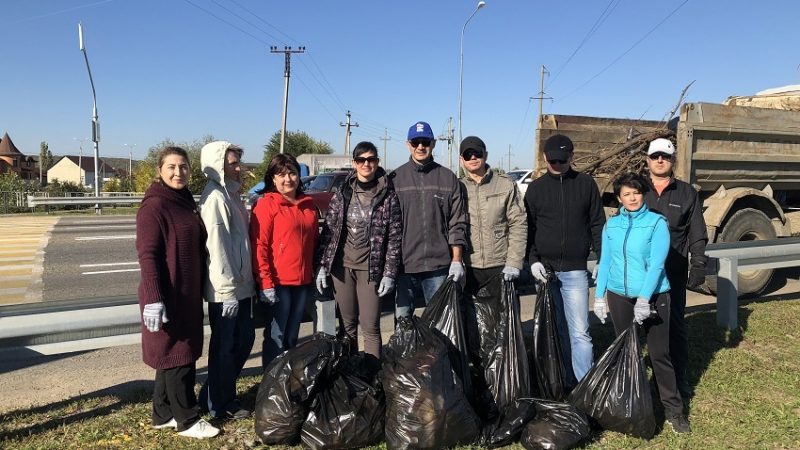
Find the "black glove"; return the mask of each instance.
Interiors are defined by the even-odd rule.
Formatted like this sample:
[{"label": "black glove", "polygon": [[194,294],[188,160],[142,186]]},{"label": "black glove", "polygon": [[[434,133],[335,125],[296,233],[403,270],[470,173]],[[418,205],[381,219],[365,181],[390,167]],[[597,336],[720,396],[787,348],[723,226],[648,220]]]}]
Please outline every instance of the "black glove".
[{"label": "black glove", "polygon": [[690,269],[689,274],[687,285],[688,288],[697,288],[705,283],[705,268],[694,268],[694,267]]}]

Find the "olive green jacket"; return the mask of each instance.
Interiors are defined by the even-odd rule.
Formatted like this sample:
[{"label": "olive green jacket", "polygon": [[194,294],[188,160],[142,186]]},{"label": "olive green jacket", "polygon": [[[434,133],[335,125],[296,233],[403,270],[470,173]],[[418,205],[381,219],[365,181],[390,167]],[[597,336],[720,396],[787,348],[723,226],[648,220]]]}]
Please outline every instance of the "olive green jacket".
[{"label": "olive green jacket", "polygon": [[465,253],[465,265],[480,269],[507,266],[522,269],[526,246],[527,234],[527,219],[522,197],[515,182],[503,174],[499,174],[487,167],[487,172],[479,184],[465,174],[460,179],[468,205],[468,216],[469,220],[468,235],[469,247]]}]

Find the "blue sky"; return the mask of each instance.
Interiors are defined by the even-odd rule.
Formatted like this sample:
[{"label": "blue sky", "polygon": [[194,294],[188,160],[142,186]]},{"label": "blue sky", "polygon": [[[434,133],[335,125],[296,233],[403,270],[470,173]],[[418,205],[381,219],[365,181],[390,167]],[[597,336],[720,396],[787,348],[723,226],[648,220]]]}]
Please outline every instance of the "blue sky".
[{"label": "blue sky", "polygon": [[[85,42],[97,92],[101,129],[100,156],[127,156],[130,148],[138,159],[161,140],[190,141],[208,134],[244,145],[246,161],[261,161],[263,146],[280,127],[283,96],[283,55],[269,54],[269,45],[306,46],[307,54],[293,55],[287,129],[302,130],[331,144],[338,153],[343,150],[345,112],[349,109],[360,126],[352,131],[351,147],[361,140],[372,140],[381,150],[384,127],[389,131],[387,167],[396,167],[409,157],[404,142],[407,128],[417,120],[429,121],[438,136],[452,116],[457,135],[460,29],[478,2],[470,0],[401,1],[111,0],[3,0],[0,35],[4,67],[0,73],[0,126],[24,153],[38,155],[39,141],[47,141],[54,154],[78,154],[79,139],[90,137],[91,91],[83,57],[78,48],[77,23],[83,21]],[[533,160],[533,137],[538,104],[528,99],[538,94],[540,65],[547,66],[545,113],[660,119],[673,107],[683,86],[695,79],[686,101],[720,102],[730,95],[747,95],[772,87],[799,83],[800,2],[793,0],[768,1],[636,0],[557,1],[489,0],[467,26],[464,41],[463,136],[474,134],[486,140],[493,166],[512,149],[512,166],[530,167]],[[446,164],[446,143],[440,140],[434,155]],[[91,141],[83,144],[85,154],[91,150]]]}]

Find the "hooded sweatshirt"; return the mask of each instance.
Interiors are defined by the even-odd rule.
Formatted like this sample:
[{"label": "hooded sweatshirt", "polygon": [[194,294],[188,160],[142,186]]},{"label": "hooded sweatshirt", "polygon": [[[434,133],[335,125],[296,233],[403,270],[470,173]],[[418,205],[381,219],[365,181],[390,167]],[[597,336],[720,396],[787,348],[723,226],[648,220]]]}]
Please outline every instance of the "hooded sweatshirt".
[{"label": "hooded sweatshirt", "polygon": [[251,264],[252,260],[249,237],[248,214],[240,198],[240,183],[224,178],[224,167],[226,152],[233,145],[225,141],[216,141],[205,145],[201,151],[201,163],[202,169],[208,180],[200,200],[200,214],[208,234],[206,245],[208,255],[207,260],[208,271],[204,281],[204,297],[207,302],[217,303],[233,299],[239,300],[251,297],[254,293],[255,286]]}]

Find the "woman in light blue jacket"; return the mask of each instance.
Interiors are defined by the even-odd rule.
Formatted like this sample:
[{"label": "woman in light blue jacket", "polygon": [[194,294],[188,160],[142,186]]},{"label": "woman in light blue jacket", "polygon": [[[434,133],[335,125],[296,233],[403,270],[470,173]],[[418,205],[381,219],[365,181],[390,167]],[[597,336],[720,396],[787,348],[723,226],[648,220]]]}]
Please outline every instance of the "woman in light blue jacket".
[{"label": "woman in light blue jacket", "polygon": [[669,249],[670,237],[667,221],[662,215],[649,210],[644,202],[644,194],[649,189],[646,181],[639,175],[628,173],[614,181],[614,192],[621,205],[619,213],[608,220],[602,232],[602,250],[597,277],[594,306],[594,312],[603,324],[610,310],[617,336],[635,321],[643,326],[647,337],[647,345],[666,419],[676,433],[690,432],[690,428],[683,411],[683,405],[677,389],[673,367],[669,354],[669,342],[670,286],[665,274],[664,265]]}]

